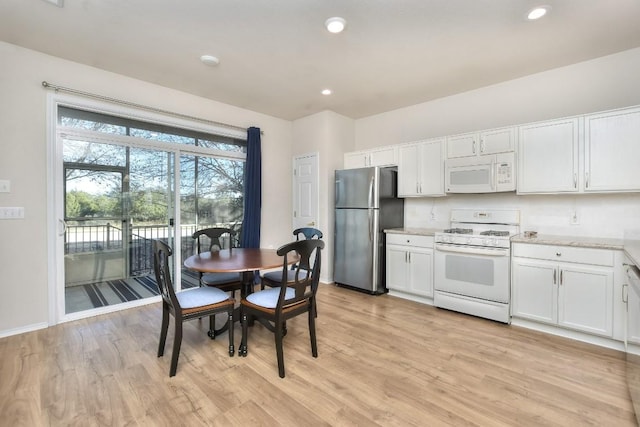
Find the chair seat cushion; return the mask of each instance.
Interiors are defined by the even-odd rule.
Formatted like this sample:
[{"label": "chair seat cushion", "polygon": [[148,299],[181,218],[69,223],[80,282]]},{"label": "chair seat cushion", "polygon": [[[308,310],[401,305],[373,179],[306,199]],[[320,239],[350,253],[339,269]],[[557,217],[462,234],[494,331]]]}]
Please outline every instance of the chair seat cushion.
[{"label": "chair seat cushion", "polygon": [[[277,305],[280,292],[280,288],[273,288],[264,290],[252,293],[246,297],[246,300],[250,302],[255,305],[267,308],[275,308]],[[285,299],[290,299],[295,297],[295,290],[292,288],[286,288]]]},{"label": "chair seat cushion", "polygon": [[[265,273],[262,277],[274,282],[278,283],[282,283],[282,271],[281,270],[277,271],[273,271]],[[295,279],[296,270],[287,270],[287,281],[292,283]],[[307,272],[303,270],[300,274],[299,279],[302,280],[306,279]]]},{"label": "chair seat cushion", "polygon": [[224,301],[229,300],[229,295],[222,290],[212,287],[200,287],[176,293],[176,296],[180,305],[184,309],[188,309],[197,307],[213,305]]},{"label": "chair seat cushion", "polygon": [[241,281],[241,277],[239,273],[228,272],[230,273],[207,273],[203,274],[202,278],[202,282],[205,284],[214,286],[217,285]]}]

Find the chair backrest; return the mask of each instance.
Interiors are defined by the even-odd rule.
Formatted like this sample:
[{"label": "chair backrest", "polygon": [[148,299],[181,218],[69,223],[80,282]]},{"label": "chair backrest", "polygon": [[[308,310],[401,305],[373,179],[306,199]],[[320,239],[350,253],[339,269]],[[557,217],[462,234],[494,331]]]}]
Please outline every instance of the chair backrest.
[{"label": "chair backrest", "polygon": [[[291,242],[280,247],[277,251],[277,255],[284,256],[282,282],[280,288],[280,293],[276,311],[304,300],[315,296],[319,282],[321,266],[321,251],[325,245],[324,241],[317,239],[308,239]],[[297,255],[299,259],[294,269],[296,278],[292,281],[287,281],[287,271],[290,258]],[[295,291],[293,297],[287,298],[287,288],[291,288]]]},{"label": "chair backrest", "polygon": [[[236,232],[232,229],[219,227],[213,227],[199,230],[192,234],[192,238],[197,240],[197,252],[198,254],[204,251],[209,251],[225,249],[222,236],[228,235],[229,239],[229,248],[234,247],[233,240],[234,242],[234,236]],[[208,246],[203,242],[205,236],[207,239]]]},{"label": "chair backrest", "polygon": [[312,238],[322,239],[323,237],[323,233],[319,230],[314,228],[308,227],[302,227],[304,228],[299,228],[293,231],[293,234],[296,238],[296,240],[300,240],[300,234],[304,235],[305,239],[314,239]]},{"label": "chair backrest", "polygon": [[156,281],[163,299],[175,309],[179,309],[180,307],[173,287],[169,265],[169,258],[172,254],[171,248],[165,243],[159,240],[153,240],[152,243],[154,258],[154,268]]}]

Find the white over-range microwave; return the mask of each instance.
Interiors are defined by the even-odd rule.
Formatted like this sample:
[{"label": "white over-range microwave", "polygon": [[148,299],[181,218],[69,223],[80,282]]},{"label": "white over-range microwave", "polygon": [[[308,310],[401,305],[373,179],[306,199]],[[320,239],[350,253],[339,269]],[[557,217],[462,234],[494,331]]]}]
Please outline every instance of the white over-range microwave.
[{"label": "white over-range microwave", "polygon": [[446,193],[486,193],[516,191],[515,155],[514,151],[506,153],[449,159],[446,160]]}]

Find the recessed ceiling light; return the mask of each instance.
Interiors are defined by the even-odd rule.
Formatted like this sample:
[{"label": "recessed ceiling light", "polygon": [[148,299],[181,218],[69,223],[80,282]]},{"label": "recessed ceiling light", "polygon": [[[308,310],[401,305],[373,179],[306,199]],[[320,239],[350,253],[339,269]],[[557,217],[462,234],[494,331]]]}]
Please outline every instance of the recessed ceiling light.
[{"label": "recessed ceiling light", "polygon": [[217,57],[210,55],[202,55],[200,58],[200,59],[204,64],[212,66],[218,65],[220,61],[219,60]]},{"label": "recessed ceiling light", "polygon": [[541,18],[547,14],[550,11],[551,7],[546,5],[542,5],[544,6],[538,6],[530,10],[527,14],[527,19],[532,20],[536,20]]},{"label": "recessed ceiling light", "polygon": [[329,95],[333,92],[329,89],[325,89],[320,92],[324,95]]},{"label": "recessed ceiling light", "polygon": [[339,33],[343,31],[346,25],[346,20],[340,17],[331,17],[325,21],[325,26],[329,32],[334,33]]}]

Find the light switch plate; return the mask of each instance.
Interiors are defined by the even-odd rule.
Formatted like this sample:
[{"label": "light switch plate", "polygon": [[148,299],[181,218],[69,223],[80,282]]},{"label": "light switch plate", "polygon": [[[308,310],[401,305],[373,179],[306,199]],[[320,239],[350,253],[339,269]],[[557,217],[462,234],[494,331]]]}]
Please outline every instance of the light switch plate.
[{"label": "light switch plate", "polygon": [[10,191],[10,181],[8,180],[0,180],[0,193],[9,193]]},{"label": "light switch plate", "polygon": [[24,217],[24,207],[0,207],[0,219],[23,219]]}]

